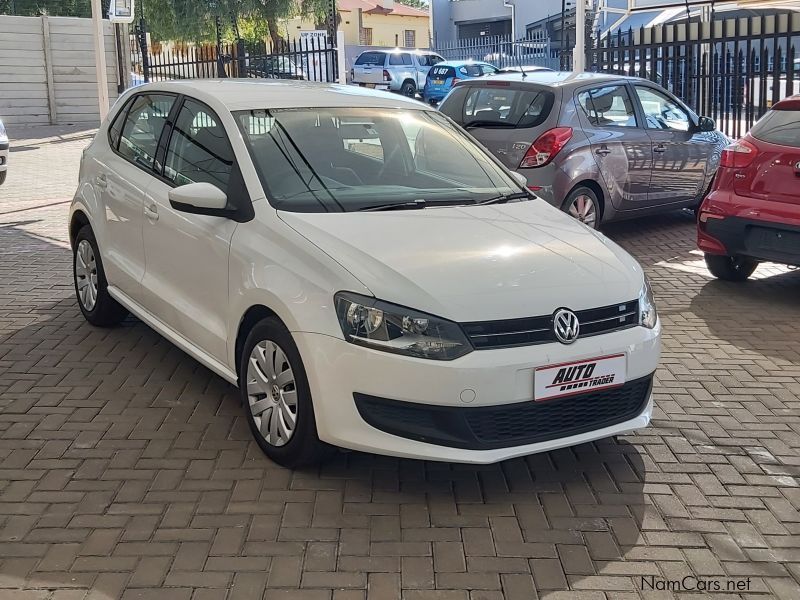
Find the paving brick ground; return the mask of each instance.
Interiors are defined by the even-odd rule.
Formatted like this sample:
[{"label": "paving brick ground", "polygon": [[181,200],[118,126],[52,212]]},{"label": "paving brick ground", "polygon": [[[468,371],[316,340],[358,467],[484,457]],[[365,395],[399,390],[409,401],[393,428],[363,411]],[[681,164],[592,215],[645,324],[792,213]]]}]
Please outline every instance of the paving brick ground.
[{"label": "paving brick ground", "polygon": [[14,143],[9,180],[0,190],[0,600],[182,600],[321,599],[487,600],[668,598],[687,595],[662,589],[671,581],[723,587],[708,597],[800,598],[800,305],[800,274],[775,266],[762,266],[754,281],[739,286],[711,280],[694,250],[692,216],[682,213],[609,227],[608,233],[638,257],[653,280],[665,329],[663,362],[658,374],[655,423],[640,434],[485,467],[418,462],[348,453],[319,469],[291,473],[270,463],[251,440],[232,388],[133,318],[117,329],[97,330],[83,321],[73,299],[65,225],[68,199],[75,186],[80,152],[89,139],[84,131],[31,130]]}]

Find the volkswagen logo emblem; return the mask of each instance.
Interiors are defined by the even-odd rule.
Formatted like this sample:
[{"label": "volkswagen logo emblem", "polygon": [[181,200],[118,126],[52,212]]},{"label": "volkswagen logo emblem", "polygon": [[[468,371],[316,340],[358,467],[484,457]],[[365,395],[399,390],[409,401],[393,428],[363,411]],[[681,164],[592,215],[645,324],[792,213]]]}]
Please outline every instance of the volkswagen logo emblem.
[{"label": "volkswagen logo emblem", "polygon": [[578,338],[580,327],[579,321],[575,313],[567,309],[562,308],[555,312],[553,318],[553,329],[556,337],[562,344],[571,344]]}]

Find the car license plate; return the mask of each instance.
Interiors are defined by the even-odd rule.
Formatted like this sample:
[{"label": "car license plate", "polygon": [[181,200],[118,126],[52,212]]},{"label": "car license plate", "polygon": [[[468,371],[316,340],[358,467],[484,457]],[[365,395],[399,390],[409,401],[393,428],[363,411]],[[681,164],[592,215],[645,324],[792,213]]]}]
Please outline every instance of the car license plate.
[{"label": "car license plate", "polygon": [[441,79],[436,79],[432,82],[436,85],[443,85],[444,81]]},{"label": "car license plate", "polygon": [[367,83],[366,86],[368,88],[375,88],[375,84],[371,83]]},{"label": "car license plate", "polygon": [[573,362],[547,366],[536,368],[534,375],[534,401],[541,401],[579,394],[587,393],[619,386],[625,383],[626,373],[626,354],[616,354],[608,356]]}]

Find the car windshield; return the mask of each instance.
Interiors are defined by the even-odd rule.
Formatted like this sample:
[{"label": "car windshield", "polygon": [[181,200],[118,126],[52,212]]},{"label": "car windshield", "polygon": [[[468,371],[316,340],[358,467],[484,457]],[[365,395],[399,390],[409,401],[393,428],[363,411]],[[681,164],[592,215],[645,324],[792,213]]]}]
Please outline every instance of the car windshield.
[{"label": "car windshield", "polygon": [[800,110],[771,110],[760,120],[753,126],[750,133],[754,137],[769,143],[780,145],[795,147],[800,147]]},{"label": "car windshield", "polygon": [[297,212],[346,212],[396,204],[406,206],[462,205],[473,204],[520,192],[521,188],[491,157],[445,117],[435,111],[376,108],[304,108],[242,111],[234,113],[270,203],[278,209]]}]

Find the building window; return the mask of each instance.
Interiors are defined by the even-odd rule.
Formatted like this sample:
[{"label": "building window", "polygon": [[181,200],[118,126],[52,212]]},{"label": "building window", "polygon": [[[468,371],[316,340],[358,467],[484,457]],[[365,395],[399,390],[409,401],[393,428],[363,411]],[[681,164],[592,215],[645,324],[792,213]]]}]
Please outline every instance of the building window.
[{"label": "building window", "polygon": [[404,46],[408,48],[412,48],[416,47],[416,34],[415,30],[405,30],[404,35]]},{"label": "building window", "polygon": [[368,45],[368,46],[373,44],[373,28],[361,28],[361,35],[360,44],[363,45]]}]

